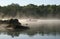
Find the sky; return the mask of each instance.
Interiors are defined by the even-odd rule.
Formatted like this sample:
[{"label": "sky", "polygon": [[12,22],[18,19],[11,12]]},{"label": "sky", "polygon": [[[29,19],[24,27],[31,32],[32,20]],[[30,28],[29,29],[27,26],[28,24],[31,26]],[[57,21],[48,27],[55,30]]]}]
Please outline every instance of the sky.
[{"label": "sky", "polygon": [[29,4],[42,5],[42,4],[47,5],[60,5],[60,0],[0,0],[0,6],[5,6],[9,5],[13,3],[18,4],[21,6],[24,6]]}]

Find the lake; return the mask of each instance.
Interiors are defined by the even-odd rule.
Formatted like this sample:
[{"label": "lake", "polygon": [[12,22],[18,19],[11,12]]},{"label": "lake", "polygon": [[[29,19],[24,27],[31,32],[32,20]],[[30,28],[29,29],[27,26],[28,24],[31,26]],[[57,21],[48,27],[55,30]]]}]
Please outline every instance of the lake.
[{"label": "lake", "polygon": [[[29,26],[30,28],[31,29],[23,30],[18,30],[20,31],[17,30],[13,31],[9,30],[0,30],[0,39],[60,39],[60,20],[40,20],[35,22],[33,21],[34,22],[26,21],[21,20],[22,25]],[[0,25],[1,25],[1,24],[0,23]]]}]

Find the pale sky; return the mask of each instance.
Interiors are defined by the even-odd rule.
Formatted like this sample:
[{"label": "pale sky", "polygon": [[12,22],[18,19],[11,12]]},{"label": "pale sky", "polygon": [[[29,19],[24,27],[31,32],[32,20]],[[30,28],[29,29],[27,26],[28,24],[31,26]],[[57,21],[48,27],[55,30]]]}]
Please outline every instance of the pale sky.
[{"label": "pale sky", "polygon": [[54,4],[59,5],[60,5],[60,0],[0,0],[0,6],[4,6],[9,5],[13,3],[15,3],[16,5],[16,3],[22,6],[30,4],[40,5],[44,4],[45,5],[51,4],[49,5],[56,5]]}]

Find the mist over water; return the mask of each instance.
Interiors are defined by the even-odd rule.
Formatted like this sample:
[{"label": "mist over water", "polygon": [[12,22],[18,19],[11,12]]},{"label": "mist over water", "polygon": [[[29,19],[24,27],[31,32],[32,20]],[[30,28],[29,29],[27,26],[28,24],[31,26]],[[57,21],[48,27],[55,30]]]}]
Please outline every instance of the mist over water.
[{"label": "mist over water", "polygon": [[[45,38],[50,39],[60,39],[60,19],[18,19],[21,24],[25,26],[28,26],[30,29],[17,31],[3,30],[5,31],[2,30],[4,29],[0,30],[0,36],[1,38],[0,39],[8,39],[6,38],[12,39],[41,39],[39,38],[43,39],[47,39]],[[6,26],[8,24],[0,24],[2,26]],[[4,18],[3,20],[5,20]],[[4,36],[5,38],[3,38]],[[1,29],[1,28],[0,27],[0,29]],[[2,38],[2,36],[3,36],[3,37]]]},{"label": "mist over water", "polygon": [[46,25],[52,24],[50,25],[60,24],[60,19],[19,19],[19,23],[20,22],[23,24],[48,24]]}]

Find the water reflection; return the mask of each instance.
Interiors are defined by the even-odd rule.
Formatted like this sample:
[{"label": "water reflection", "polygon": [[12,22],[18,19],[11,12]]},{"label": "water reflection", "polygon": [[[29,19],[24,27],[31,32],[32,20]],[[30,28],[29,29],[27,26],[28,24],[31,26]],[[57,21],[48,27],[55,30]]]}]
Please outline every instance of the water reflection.
[{"label": "water reflection", "polygon": [[38,25],[32,25],[34,26],[30,25],[31,26],[30,29],[24,30],[16,30],[12,31],[10,30],[6,30],[4,31],[0,30],[0,34],[2,34],[7,35],[12,37],[16,37],[17,36],[18,38],[20,34],[25,34],[29,36],[33,36],[37,34],[44,36],[45,34],[49,35],[53,35],[56,36],[54,35],[59,34],[60,36],[60,24],[49,25],[47,24],[42,24]]}]

